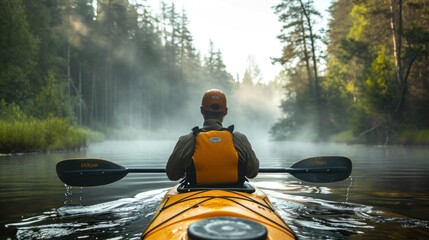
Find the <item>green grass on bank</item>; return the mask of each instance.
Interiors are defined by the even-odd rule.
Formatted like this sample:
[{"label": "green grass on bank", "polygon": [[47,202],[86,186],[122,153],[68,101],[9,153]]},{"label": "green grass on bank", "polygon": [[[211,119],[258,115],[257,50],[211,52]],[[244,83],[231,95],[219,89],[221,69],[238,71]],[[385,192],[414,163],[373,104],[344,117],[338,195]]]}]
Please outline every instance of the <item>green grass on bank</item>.
[{"label": "green grass on bank", "polygon": [[7,121],[5,120],[0,120],[0,153],[16,153],[31,152],[46,151],[69,150],[75,150],[86,146],[87,142],[93,140],[98,140],[103,138],[102,134],[86,129],[75,127],[69,124],[66,120],[55,117],[51,117],[44,120],[32,119]]},{"label": "green grass on bank", "polygon": [[[409,145],[429,145],[429,129],[423,129],[419,130],[403,130],[396,136],[391,139],[391,144]],[[349,130],[337,134],[330,137],[329,141],[333,142],[356,143],[365,143],[365,139],[359,139],[358,137],[354,136],[351,130]]]},{"label": "green grass on bank", "polygon": [[344,131],[330,137],[329,140],[329,141],[334,142],[354,143],[359,142],[358,138],[353,135],[352,130],[347,130],[349,131]]},{"label": "green grass on bank", "polygon": [[429,129],[424,129],[420,130],[403,130],[400,134],[398,141],[402,144],[413,145],[429,145]]}]

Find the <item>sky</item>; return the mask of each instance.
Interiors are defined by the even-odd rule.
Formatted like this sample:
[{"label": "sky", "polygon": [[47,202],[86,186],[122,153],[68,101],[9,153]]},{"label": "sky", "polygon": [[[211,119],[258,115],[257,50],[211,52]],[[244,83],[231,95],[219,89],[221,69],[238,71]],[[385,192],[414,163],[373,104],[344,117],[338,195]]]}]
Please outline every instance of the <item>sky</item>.
[{"label": "sky", "polygon": [[[239,78],[241,80],[248,65],[248,59],[250,55],[254,58],[262,73],[262,81],[267,82],[273,80],[281,70],[281,66],[277,62],[274,66],[270,58],[281,56],[282,45],[276,36],[280,34],[281,24],[273,11],[272,7],[278,4],[281,0],[163,0],[167,3],[174,2],[179,12],[184,9],[188,17],[189,23],[188,27],[194,39],[194,45],[201,53],[204,57],[208,52],[210,39],[213,43],[215,50],[219,49],[223,55],[223,59],[228,71],[235,79]],[[326,11],[331,1],[329,0],[317,0],[316,7],[321,13],[327,15]],[[157,0],[145,0],[157,14],[161,1]]]}]

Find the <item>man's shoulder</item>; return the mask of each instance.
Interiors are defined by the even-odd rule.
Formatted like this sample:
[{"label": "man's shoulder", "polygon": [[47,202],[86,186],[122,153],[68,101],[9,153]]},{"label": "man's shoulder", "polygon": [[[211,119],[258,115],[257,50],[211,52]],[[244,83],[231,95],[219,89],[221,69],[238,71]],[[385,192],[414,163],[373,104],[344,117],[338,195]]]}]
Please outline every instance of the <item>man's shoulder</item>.
[{"label": "man's shoulder", "polygon": [[179,141],[188,141],[192,139],[194,139],[194,135],[193,132],[190,132],[186,134],[179,137]]},{"label": "man's shoulder", "polygon": [[237,131],[234,131],[233,133],[234,137],[238,138],[239,140],[243,140],[248,141],[248,140],[245,134]]},{"label": "man's shoulder", "polygon": [[239,136],[247,136],[245,134],[239,131],[235,131],[234,129],[233,133],[234,135]]}]

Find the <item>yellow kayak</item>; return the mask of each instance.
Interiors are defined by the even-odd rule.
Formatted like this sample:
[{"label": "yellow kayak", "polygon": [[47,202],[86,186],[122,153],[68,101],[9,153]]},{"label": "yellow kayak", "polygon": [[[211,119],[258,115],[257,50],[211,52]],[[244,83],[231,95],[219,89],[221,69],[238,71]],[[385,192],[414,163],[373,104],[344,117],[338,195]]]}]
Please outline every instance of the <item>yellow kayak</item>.
[{"label": "yellow kayak", "polygon": [[[182,184],[172,188],[165,196],[148,228],[142,234],[141,239],[196,240],[232,239],[239,240],[297,239],[288,225],[282,220],[265,194],[260,190],[246,182],[243,187],[237,188],[226,187],[208,188],[185,188]],[[86,158],[82,159],[69,159],[59,162],[56,166],[58,176],[66,185],[83,187],[104,185],[120,180],[129,173],[166,173],[164,168],[139,168],[130,169],[106,160],[93,158]],[[338,156],[323,156],[304,159],[294,164],[289,168],[259,168],[260,173],[289,173],[302,181],[322,183],[340,181],[349,177],[352,170],[352,163],[349,158]]]},{"label": "yellow kayak", "polygon": [[245,184],[245,188],[228,188],[212,189],[208,188],[192,189],[185,189],[179,185],[169,190],[166,194],[155,214],[151,223],[141,237],[143,239],[179,239],[183,240],[206,239],[237,239],[241,240],[248,239],[296,239],[295,235],[288,225],[285,223],[276,211],[266,195],[259,189],[249,184]]}]

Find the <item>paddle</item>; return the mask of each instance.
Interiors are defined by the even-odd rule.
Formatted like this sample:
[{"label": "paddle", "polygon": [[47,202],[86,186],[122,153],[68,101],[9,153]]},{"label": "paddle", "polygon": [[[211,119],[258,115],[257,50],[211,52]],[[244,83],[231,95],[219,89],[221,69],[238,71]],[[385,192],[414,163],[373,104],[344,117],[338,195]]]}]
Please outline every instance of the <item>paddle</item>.
[{"label": "paddle", "polygon": [[[123,178],[129,173],[165,173],[165,168],[147,168],[129,169],[115,163],[100,159],[86,158],[63,160],[56,165],[57,174],[61,181],[70,186],[96,186],[103,185],[115,182]],[[335,156],[323,156],[304,159],[294,164],[289,168],[260,168],[259,173],[289,173],[295,177],[303,181],[323,183],[340,181],[348,178],[351,172],[352,168],[351,160],[345,157]]]},{"label": "paddle", "polygon": [[261,173],[288,173],[301,180],[309,182],[313,182],[322,183],[342,181],[350,176],[352,169],[352,163],[350,159],[345,157],[337,156],[323,156],[319,157],[315,157],[304,159],[294,164],[289,168],[260,168],[259,171]]}]

